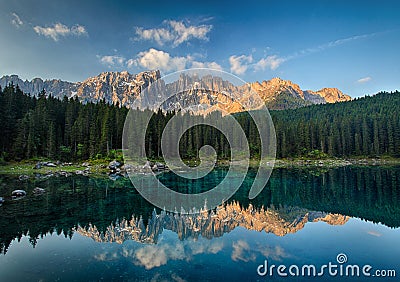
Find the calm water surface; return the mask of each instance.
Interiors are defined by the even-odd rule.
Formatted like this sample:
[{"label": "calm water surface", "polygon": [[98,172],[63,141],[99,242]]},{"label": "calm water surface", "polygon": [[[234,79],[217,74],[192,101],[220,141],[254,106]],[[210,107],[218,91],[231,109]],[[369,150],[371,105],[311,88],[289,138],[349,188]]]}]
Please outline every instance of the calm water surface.
[{"label": "calm water surface", "polygon": [[[23,182],[12,176],[0,175],[0,196],[6,197],[6,201],[0,208],[0,281],[67,281],[82,280],[86,281],[113,280],[138,281],[288,281],[318,280],[329,281],[366,281],[371,280],[398,281],[400,276],[400,167],[383,168],[375,167],[347,167],[330,170],[275,169],[267,186],[259,196],[251,201],[247,197],[254,171],[250,171],[240,190],[225,204],[212,211],[191,215],[171,214],[155,208],[141,197],[126,178],[115,181],[77,176],[42,179],[33,177]],[[321,277],[280,277],[276,271],[263,276],[257,275],[257,268],[266,262],[269,268],[272,264],[289,266],[295,265],[300,268],[304,265],[315,265],[318,273],[322,265],[335,264],[344,267],[351,265],[371,265],[371,276],[378,271],[395,271],[397,277],[345,277],[339,273],[334,277],[326,270]],[[198,192],[208,190],[209,186],[222,180],[226,172],[221,168],[199,181],[182,180],[170,172],[158,176],[166,185],[182,191]],[[27,197],[16,200],[7,197],[16,189],[27,190]],[[36,186],[47,190],[47,194],[35,196],[32,191]],[[337,257],[340,253],[347,261],[340,264]]]}]

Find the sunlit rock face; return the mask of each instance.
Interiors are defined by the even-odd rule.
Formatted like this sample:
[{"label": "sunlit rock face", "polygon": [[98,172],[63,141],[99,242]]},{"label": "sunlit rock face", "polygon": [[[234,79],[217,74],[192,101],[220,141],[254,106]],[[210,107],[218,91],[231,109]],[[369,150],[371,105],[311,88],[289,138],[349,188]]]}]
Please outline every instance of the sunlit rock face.
[{"label": "sunlit rock face", "polygon": [[87,79],[81,83],[78,83],[77,92],[76,94],[82,102],[96,102],[104,100],[108,103],[123,106],[128,106],[138,97],[142,90],[147,87],[155,81],[160,78],[160,73],[157,71],[142,72],[138,74],[134,75],[125,71],[123,72],[104,72],[96,76]]},{"label": "sunlit rock face", "polygon": [[324,88],[320,90],[313,93],[318,95],[325,99],[326,102],[329,103],[339,102],[343,101],[347,101],[351,100],[351,97],[347,95],[342,93],[339,89],[335,88]]},{"label": "sunlit rock face", "polygon": [[148,243],[157,243],[157,239],[164,229],[170,230],[178,234],[179,239],[204,237],[209,239],[220,236],[233,230],[238,227],[243,227],[249,230],[255,230],[261,232],[272,233],[278,236],[284,236],[290,233],[294,233],[304,228],[306,223],[320,221],[325,222],[331,225],[342,225],[346,223],[349,218],[343,215],[312,211],[306,209],[294,207],[288,207],[276,209],[257,209],[250,205],[246,208],[242,208],[239,203],[233,202],[233,203],[221,206],[210,212],[202,211],[196,214],[184,215],[173,213],[162,212],[158,214],[154,211],[146,226],[141,216],[138,218],[134,216],[129,220],[125,219],[121,221],[109,226],[105,232],[101,232],[94,226],[90,225],[87,227],[79,227],[75,230],[82,235],[89,237],[99,242],[113,242],[122,243],[127,240],[131,240]]},{"label": "sunlit rock face", "polygon": [[284,80],[279,78],[274,78],[267,81],[251,83],[251,86],[264,101],[270,109],[277,109],[277,110],[289,108],[295,108],[315,104],[333,103],[351,100],[351,97],[342,93],[338,88],[324,88],[317,91],[307,90],[303,90],[296,84],[288,80]]}]

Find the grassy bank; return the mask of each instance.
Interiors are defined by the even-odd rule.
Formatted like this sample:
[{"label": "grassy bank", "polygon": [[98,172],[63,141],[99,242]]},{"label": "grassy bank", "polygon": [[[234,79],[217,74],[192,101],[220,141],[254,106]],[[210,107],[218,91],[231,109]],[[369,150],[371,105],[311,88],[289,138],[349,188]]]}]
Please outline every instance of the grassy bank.
[{"label": "grassy bank", "polygon": [[22,162],[11,162],[0,166],[0,173],[5,174],[28,174],[26,175],[33,174],[47,174],[59,172],[75,173],[78,171],[83,171],[89,167],[90,174],[105,175],[109,172],[108,165],[108,161],[98,162],[97,160],[96,163],[92,164],[89,162],[87,162],[90,166],[82,165],[84,162],[80,163],[74,163],[70,165],[58,165],[55,167],[42,166],[40,169],[34,169],[36,162],[30,162],[26,161]]}]

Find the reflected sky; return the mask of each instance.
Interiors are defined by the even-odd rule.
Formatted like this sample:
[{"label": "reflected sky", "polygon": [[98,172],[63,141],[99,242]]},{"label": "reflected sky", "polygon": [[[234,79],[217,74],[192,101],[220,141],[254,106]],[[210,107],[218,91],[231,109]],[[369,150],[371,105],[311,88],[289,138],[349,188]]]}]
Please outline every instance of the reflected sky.
[{"label": "reflected sky", "polygon": [[343,225],[330,225],[325,222],[308,222],[303,229],[293,234],[280,236],[270,233],[255,231],[240,227],[218,238],[208,239],[203,237],[180,240],[177,234],[169,230],[165,230],[161,233],[157,244],[142,243],[131,240],[120,243],[101,243],[75,232],[71,239],[55,234],[48,234],[38,241],[35,248],[31,247],[28,238],[24,235],[20,242],[13,241],[6,255],[0,256],[0,271],[5,281],[38,280],[54,280],[58,278],[65,280],[76,280],[79,272],[79,280],[102,280],[117,279],[137,281],[151,281],[153,277],[157,280],[177,281],[228,280],[237,281],[246,277],[249,281],[258,279],[256,268],[265,258],[271,263],[288,265],[309,263],[320,265],[330,262],[336,262],[336,254],[345,253],[352,264],[370,264],[375,268],[400,270],[395,262],[400,255],[400,248],[397,243],[400,235],[400,229],[391,229],[382,225],[353,218]]}]

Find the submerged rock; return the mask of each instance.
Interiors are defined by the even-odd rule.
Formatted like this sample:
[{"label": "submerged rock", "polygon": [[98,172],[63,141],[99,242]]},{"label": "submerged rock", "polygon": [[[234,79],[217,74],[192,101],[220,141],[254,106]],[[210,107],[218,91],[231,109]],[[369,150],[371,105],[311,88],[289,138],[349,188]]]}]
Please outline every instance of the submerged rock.
[{"label": "submerged rock", "polygon": [[49,171],[45,173],[41,173],[35,174],[35,178],[40,179],[47,179],[51,177],[55,176],[55,174],[53,172]]},{"label": "submerged rock", "polygon": [[78,175],[88,176],[90,172],[88,169],[84,169],[86,170],[77,170],[76,169],[75,174]]},{"label": "submerged rock", "polygon": [[62,176],[67,177],[71,176],[71,173],[70,173],[66,171],[60,171],[56,174],[59,176]]},{"label": "submerged rock", "polygon": [[120,178],[124,176],[120,175],[121,174],[109,174],[109,179],[113,181],[115,181]]}]

